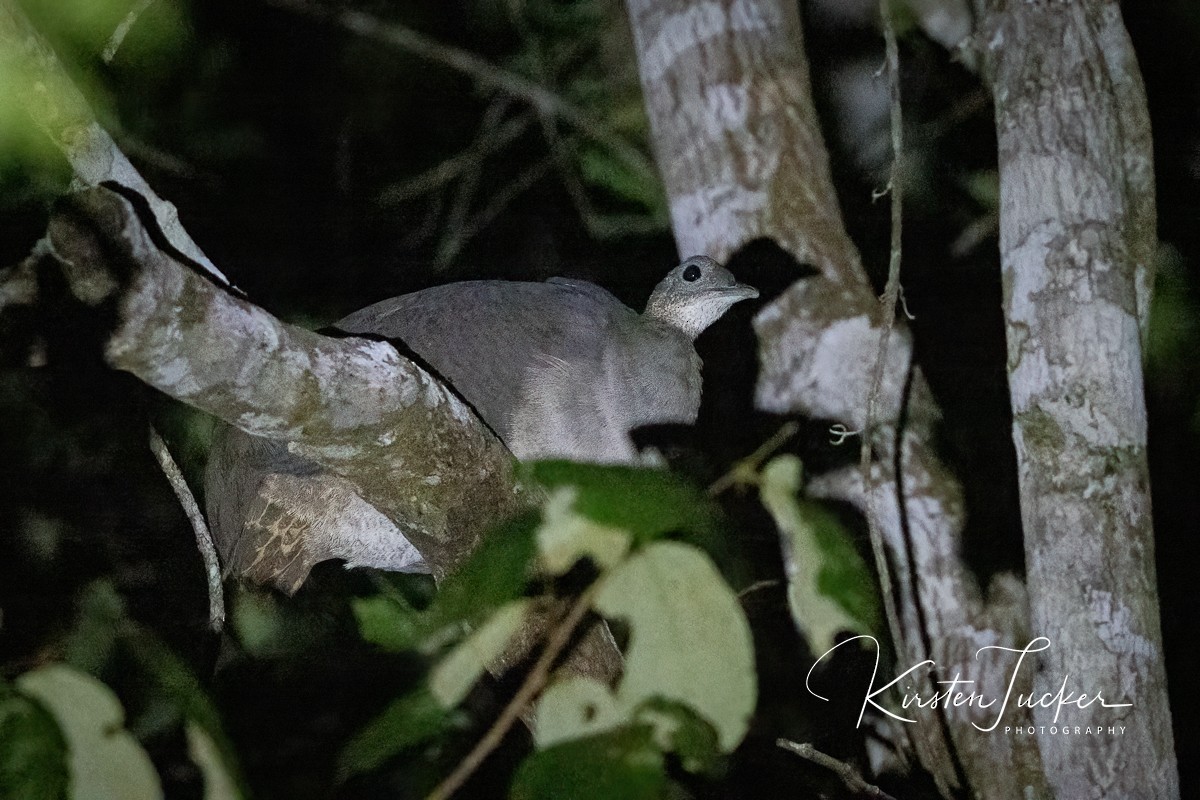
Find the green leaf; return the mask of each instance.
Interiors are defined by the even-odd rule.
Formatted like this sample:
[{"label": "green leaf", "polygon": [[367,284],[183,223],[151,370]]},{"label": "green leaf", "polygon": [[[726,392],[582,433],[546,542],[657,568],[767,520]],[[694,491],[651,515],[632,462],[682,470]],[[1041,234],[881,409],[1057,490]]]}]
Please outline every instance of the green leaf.
[{"label": "green leaf", "polygon": [[651,725],[655,732],[655,739],[661,750],[677,754],[684,769],[694,773],[713,773],[720,762],[721,751],[716,729],[686,705],[661,698],[651,698],[639,706],[634,715],[639,722]]},{"label": "green leaf", "polygon": [[67,745],[52,715],[37,702],[16,692],[9,684],[0,682],[0,797],[27,800],[66,800],[69,782]]},{"label": "green leaf", "polygon": [[631,725],[648,726],[653,732],[653,739],[660,751],[677,753],[684,769],[694,772],[711,771],[718,762],[721,752],[715,728],[684,704],[660,697],[648,698],[630,709],[623,708],[611,690],[594,679],[572,675],[553,683],[544,693],[538,706],[535,739],[540,750]]},{"label": "green leaf", "polygon": [[688,706],[715,728],[721,751],[732,751],[745,735],[756,700],[756,678],[750,631],[737,599],[706,556],[691,546],[675,542],[657,542],[643,549],[604,576],[594,606],[605,617],[626,619],[631,629],[624,674],[613,695],[600,684],[590,685],[586,678],[573,678],[553,684],[538,705],[538,743],[542,745],[586,735],[635,720],[647,701],[663,699]]},{"label": "green leaf", "polygon": [[142,800],[162,797],[160,782],[147,754],[123,726],[124,712],[118,700],[108,687],[93,678],[66,665],[50,665],[22,675],[16,682],[20,691],[37,699],[55,718],[69,747],[72,800]]},{"label": "green leaf", "polygon": [[362,638],[391,652],[399,652],[416,648],[424,632],[421,612],[409,605],[403,598],[381,594],[369,597],[352,598],[352,607]]},{"label": "green leaf", "polygon": [[511,800],[560,800],[565,797],[574,800],[656,800],[663,797],[668,787],[662,756],[653,740],[653,730],[648,726],[635,726],[615,730],[558,744],[533,754],[524,761],[518,770],[510,791]]},{"label": "green leaf", "polygon": [[963,183],[965,190],[979,206],[988,211],[993,211],[999,208],[1000,196],[998,172],[993,169],[982,171],[973,172],[966,177]]},{"label": "green leaf", "polygon": [[573,486],[563,486],[553,490],[543,509],[543,520],[536,533],[542,564],[551,574],[564,575],[581,557],[588,557],[600,567],[611,567],[626,555],[630,545],[630,535],[623,529],[607,526],[587,518],[574,509],[579,490]]},{"label": "green leaf", "polygon": [[501,608],[442,659],[430,673],[428,681],[431,693],[448,709],[458,705],[478,680],[489,664],[501,654],[514,634],[527,619],[530,604],[530,600],[522,599],[507,604]]},{"label": "green leaf", "polygon": [[545,689],[537,704],[534,733],[537,746],[542,749],[612,729],[632,720],[632,710],[622,709],[611,689],[598,681],[581,675],[569,674],[556,680]]},{"label": "green leaf", "polygon": [[694,533],[703,539],[715,536],[720,530],[721,514],[715,503],[697,488],[664,470],[616,465],[587,464],[565,461],[543,461],[525,465],[532,479],[552,490],[570,486],[577,491],[572,508],[579,514],[605,526],[628,531],[638,544],[675,532]]},{"label": "green leaf", "polygon": [[124,601],[109,580],[98,580],[88,585],[80,594],[78,617],[66,642],[65,661],[84,672],[97,673],[108,662],[127,623]]},{"label": "green leaf", "polygon": [[539,512],[531,511],[501,525],[498,529],[489,532],[465,564],[443,581],[429,609],[421,618],[425,636],[434,636],[438,645],[442,636],[464,632],[487,617],[499,607],[523,595],[527,576],[536,553],[534,534],[540,519]]},{"label": "green leaf", "polygon": [[205,783],[204,800],[241,800],[244,796],[237,779],[225,761],[220,749],[204,729],[195,723],[189,722],[185,728],[189,756],[201,771]]},{"label": "green leaf", "polygon": [[338,779],[343,782],[352,776],[374,770],[394,756],[416,745],[433,738],[450,729],[461,716],[456,712],[448,711],[426,687],[417,690],[390,703],[383,711],[356,734],[343,749],[338,760]]},{"label": "green leaf", "polygon": [[211,767],[213,779],[221,786],[231,785],[236,794],[220,794],[215,797],[249,797],[249,786],[241,770],[238,755],[226,732],[221,714],[187,663],[151,634],[141,629],[133,629],[122,641],[127,651],[147,675],[146,686],[156,701],[169,707],[176,719],[183,717],[191,753],[194,739],[211,763],[207,765],[196,762],[208,780]]},{"label": "green leaf", "polygon": [[189,665],[147,629],[126,617],[124,602],[109,580],[99,580],[89,585],[81,595],[79,617],[68,640],[66,658],[71,665],[83,671],[95,673],[103,667],[118,648],[131,659],[138,671],[137,684],[142,690],[141,712],[129,725],[143,740],[185,723],[198,727],[218,753],[225,773],[230,776],[241,795],[249,795],[248,786],[238,766],[237,754],[225,731],[221,715]]},{"label": "green leaf", "polygon": [[780,533],[788,582],[789,607],[795,623],[816,653],[825,652],[834,645],[834,637],[841,631],[868,634],[877,632],[880,616],[877,595],[870,571],[835,516],[817,504],[799,500],[796,495],[801,483],[801,465],[796,456],[787,455],[774,458],[762,471],[760,490],[762,502],[774,519]]}]

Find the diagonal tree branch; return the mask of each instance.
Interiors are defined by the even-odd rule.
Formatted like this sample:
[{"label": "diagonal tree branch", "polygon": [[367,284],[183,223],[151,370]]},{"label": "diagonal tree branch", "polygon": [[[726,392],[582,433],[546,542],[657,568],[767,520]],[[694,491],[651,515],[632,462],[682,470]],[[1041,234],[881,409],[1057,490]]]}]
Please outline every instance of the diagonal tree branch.
[{"label": "diagonal tree branch", "polygon": [[106,181],[115,181],[136,191],[149,205],[164,236],[176,250],[200,266],[226,286],[229,282],[184,230],[175,207],[158,196],[115,144],[111,136],[100,126],[83,96],[63,70],[56,56],[29,21],[15,0],[0,0],[0,74],[5,81],[4,91],[13,93],[32,120],[64,154],[80,186],[97,186]]},{"label": "diagonal tree branch", "polygon": [[59,204],[49,228],[50,252],[61,266],[69,288],[86,306],[114,306],[115,319],[105,344],[106,361],[187,404],[210,413],[254,436],[288,441],[288,451],[318,463],[350,481],[421,550],[437,575],[443,575],[472,550],[487,523],[518,509],[524,494],[513,484],[512,459],[502,445],[454,394],[401,356],[387,343],[355,338],[332,339],[281,322],[159,250],[127,200],[107,188],[98,188],[74,195]]}]

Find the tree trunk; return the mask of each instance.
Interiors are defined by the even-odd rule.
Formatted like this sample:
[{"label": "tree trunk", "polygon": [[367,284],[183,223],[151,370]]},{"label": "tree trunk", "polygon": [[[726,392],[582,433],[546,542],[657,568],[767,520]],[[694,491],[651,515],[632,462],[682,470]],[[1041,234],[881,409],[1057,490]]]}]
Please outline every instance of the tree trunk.
[{"label": "tree trunk", "polygon": [[[985,59],[995,98],[1000,160],[1002,262],[1010,380],[1033,633],[1050,639],[1035,679],[1036,691],[1102,693],[1106,702],[1128,707],[1036,708],[1038,746],[1057,797],[1168,798],[1179,796],[1166,686],[1154,565],[1139,322],[1144,317],[1155,238],[1151,139],[1141,78],[1116,3],[1094,0],[1070,3],[996,2],[982,20]],[[1097,731],[1091,735],[1064,735],[1077,727]]]},{"label": "tree trunk", "polygon": [[[849,428],[862,430],[881,327],[879,307],[854,246],[844,230],[813,105],[796,4],[784,0],[627,0],[655,148],[671,208],[674,232],[681,251],[723,257],[754,238],[767,237],[820,270],[821,276],[798,281],[759,313],[754,325],[760,341],[760,372],[755,403],[764,411],[842,421]],[[959,556],[964,515],[959,484],[940,462],[929,443],[939,413],[919,369],[910,369],[911,339],[900,328],[891,339],[873,438],[876,456],[868,484],[856,468],[812,479],[809,492],[853,503],[873,520],[892,568],[900,630],[892,631],[902,669],[931,658],[935,669],[912,676],[923,698],[932,696],[939,680],[974,680],[976,690],[988,697],[1003,696],[1011,661],[975,656],[983,646],[1024,647],[1026,615],[1023,587],[1010,576],[1000,576],[985,597]],[[995,714],[963,706],[928,711],[904,730],[920,762],[948,798],[966,785],[980,797],[1016,797],[1044,790],[1041,766],[1032,739],[983,734],[972,724],[987,725]],[[1023,709],[1009,709],[1005,722],[1025,724]],[[904,481],[897,481],[894,463],[903,463]],[[904,407],[908,425],[896,435]]]}]

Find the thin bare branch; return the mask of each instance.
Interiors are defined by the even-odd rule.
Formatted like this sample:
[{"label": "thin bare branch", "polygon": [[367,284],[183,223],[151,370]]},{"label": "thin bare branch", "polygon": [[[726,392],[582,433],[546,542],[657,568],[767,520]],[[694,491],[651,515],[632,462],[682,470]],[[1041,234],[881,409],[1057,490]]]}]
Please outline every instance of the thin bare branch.
[{"label": "thin bare branch", "polygon": [[225,619],[225,612],[221,569],[210,531],[192,492],[162,437],[155,428],[151,426],[149,436],[150,448],[182,507],[193,529],[206,574],[209,600],[209,626],[215,632],[221,632]]},{"label": "thin bare branch", "polygon": [[462,151],[417,175],[392,184],[380,191],[375,201],[382,205],[392,205],[411,200],[441,188],[472,168],[482,158],[492,155],[514,141],[527,131],[535,115],[526,112],[504,122],[489,136]]},{"label": "thin bare branch", "polygon": [[818,750],[809,743],[799,743],[780,738],[775,742],[778,746],[803,758],[836,773],[846,787],[851,791],[881,800],[896,800],[892,796],[872,784],[868,783],[852,765],[834,758]]},{"label": "thin bare branch", "polygon": [[715,497],[736,485],[754,482],[758,471],[764,461],[798,433],[800,427],[797,423],[790,421],[783,425],[751,454],[737,462],[725,473],[716,479],[707,489],[708,494]]},{"label": "thin bare branch", "polygon": [[902,204],[901,175],[903,148],[898,46],[892,18],[891,0],[880,0],[880,11],[885,39],[886,65],[890,96],[891,140],[893,156],[889,180],[891,212],[891,238],[888,276],[884,293],[880,299],[881,329],[866,406],[865,422],[860,440],[860,467],[867,494],[868,513],[867,517],[872,551],[881,586],[881,593],[891,634],[895,643],[903,642],[904,632],[893,592],[893,578],[887,560],[884,538],[878,524],[878,510],[875,506],[876,488],[872,473],[874,451],[873,440],[876,427],[876,410],[879,403],[889,344],[895,325],[897,304],[900,291]]},{"label": "thin bare branch", "polygon": [[128,33],[136,23],[142,13],[150,7],[156,0],[138,0],[115,29],[102,50],[101,57],[104,63],[111,63]]},{"label": "thin bare branch", "polygon": [[646,155],[607,124],[583,111],[558,94],[515,73],[503,69],[471,52],[436,41],[408,27],[350,9],[329,9],[304,0],[264,0],[269,5],[331,22],[345,30],[367,39],[391,46],[464,74],[481,86],[498,90],[529,103],[540,112],[557,117],[583,134],[606,147],[632,170],[645,174],[655,174],[655,169]]},{"label": "thin bare branch", "polygon": [[493,101],[485,112],[475,139],[468,150],[475,156],[469,160],[455,189],[447,215],[442,227],[442,236],[437,249],[437,264],[444,268],[458,255],[465,243],[465,221],[472,205],[483,173],[483,153],[489,149],[488,142],[493,137],[511,102],[506,96]]},{"label": "thin bare branch", "polygon": [[548,681],[551,669],[590,609],[592,601],[604,580],[596,580],[580,595],[548,637],[542,653],[517,692],[482,738],[447,777],[427,796],[426,800],[444,800],[454,794],[478,768],[492,751],[502,742],[503,738],[545,686]]}]

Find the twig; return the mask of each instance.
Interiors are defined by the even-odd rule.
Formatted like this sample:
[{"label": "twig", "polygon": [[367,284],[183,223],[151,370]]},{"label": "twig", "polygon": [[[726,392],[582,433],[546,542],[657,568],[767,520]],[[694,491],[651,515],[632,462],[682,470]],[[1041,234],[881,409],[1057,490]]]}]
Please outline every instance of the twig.
[{"label": "twig", "polygon": [[548,174],[553,163],[553,157],[547,157],[533,165],[495,194],[482,209],[463,226],[460,247],[465,246],[467,242],[495,220],[505,208],[515,200],[518,196],[531,188]]},{"label": "twig", "polygon": [[225,618],[221,572],[217,554],[209,529],[192,493],[178,466],[157,430],[151,427],[149,437],[150,448],[172,488],[192,526],[206,572],[209,601],[209,626],[215,632],[219,632],[223,626]]},{"label": "twig", "polygon": [[101,57],[105,64],[111,63],[126,36],[141,15],[155,0],[139,0],[118,25],[102,50]]},{"label": "twig", "polygon": [[901,165],[903,149],[898,46],[892,18],[891,0],[880,0],[880,12],[884,35],[891,110],[891,139],[893,155],[889,181],[891,212],[891,234],[888,278],[880,303],[883,328],[874,365],[860,447],[860,467],[868,512],[867,517],[869,535],[889,627],[896,647],[902,640],[902,629],[893,593],[891,576],[886,557],[882,535],[878,525],[872,474],[873,439],[876,409],[880,394],[889,341],[895,325],[896,309],[900,291],[902,212]]},{"label": "twig", "polygon": [[515,73],[503,69],[468,51],[438,42],[412,29],[395,23],[385,22],[368,14],[349,9],[335,10],[302,0],[264,0],[267,4],[319,19],[325,19],[354,34],[403,50],[426,60],[438,63],[467,76],[481,86],[496,89],[527,102],[539,111],[557,117],[592,139],[606,146],[629,167],[639,173],[656,174],[655,169],[647,156],[603,121],[589,115],[557,94]]},{"label": "twig", "polygon": [[437,261],[440,266],[446,266],[456,257],[465,244],[464,225],[482,176],[484,155],[487,149],[487,141],[493,137],[511,102],[506,96],[493,101],[486,109],[477,134],[469,149],[474,157],[470,159],[455,189],[442,231],[442,236],[437,249]]},{"label": "twig", "polygon": [[755,581],[744,588],[737,593],[737,597],[739,601],[756,592],[781,585],[782,581],[775,579],[766,579]]},{"label": "twig", "polygon": [[[577,175],[572,154],[568,152],[553,115],[545,111],[539,111],[538,116],[543,133],[555,161],[564,186],[582,221],[587,225],[594,215],[594,210],[585,188]],[[524,9],[524,0],[509,0],[506,4],[510,20],[525,45],[533,53],[532,66],[534,77],[543,85],[549,87],[553,86],[553,72],[547,65],[542,46],[525,18]]]},{"label": "twig", "polygon": [[781,738],[776,741],[777,746],[836,773],[846,787],[851,791],[881,800],[896,800],[893,797],[874,785],[867,782],[852,765],[834,758],[817,750],[810,743],[798,743]]},{"label": "twig", "polygon": [[446,778],[427,796],[426,800],[446,800],[463,785],[488,756],[501,742],[505,735],[547,683],[551,669],[591,606],[592,601],[602,584],[603,580],[596,580],[578,598],[561,621],[549,635],[543,652],[512,699],[489,729],[475,746]]},{"label": "twig", "polygon": [[482,147],[469,147],[462,152],[444,160],[435,166],[413,177],[394,183],[380,191],[375,201],[382,205],[391,205],[414,199],[424,194],[438,189],[461,175],[482,157],[488,156],[514,141],[526,131],[533,119],[533,115],[527,112],[503,123],[484,141],[476,143]]},{"label": "twig", "polygon": [[707,492],[710,496],[717,496],[735,485],[754,482],[754,477],[762,463],[772,454],[798,432],[799,428],[797,423],[789,421],[758,447],[753,453],[737,462],[725,473],[718,478],[708,487]]}]

